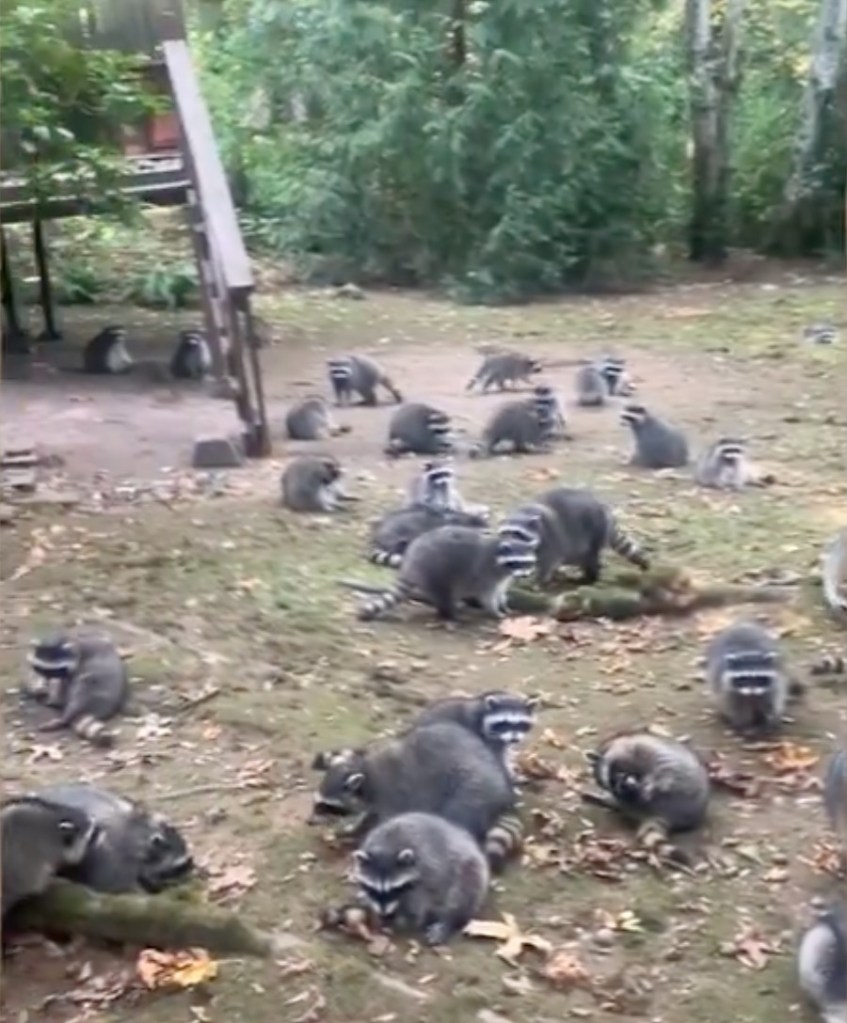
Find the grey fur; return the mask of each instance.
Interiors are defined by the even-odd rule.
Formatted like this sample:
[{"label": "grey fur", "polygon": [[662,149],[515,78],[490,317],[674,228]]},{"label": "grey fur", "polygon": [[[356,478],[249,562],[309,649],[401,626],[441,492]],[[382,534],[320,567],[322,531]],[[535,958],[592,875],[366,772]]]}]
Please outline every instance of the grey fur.
[{"label": "grey fur", "polygon": [[333,358],[326,361],[331,385],[338,405],[351,404],[354,394],[358,394],[363,405],[372,406],[377,405],[377,387],[381,386],[389,392],[394,402],[399,403],[403,400],[402,395],[376,361],[365,356],[352,354]]},{"label": "grey fur", "polygon": [[838,330],[833,324],[827,323],[815,323],[804,328],[803,337],[804,341],[816,344],[827,345],[835,344],[838,340]]},{"label": "grey fur", "polygon": [[651,564],[643,550],[620,526],[612,509],[589,490],[581,488],[555,487],[543,493],[530,503],[520,506],[509,514],[507,522],[529,525],[539,536],[536,579],[540,585],[548,585],[561,567],[574,566],[581,569],[584,583],[593,584],[600,576],[602,551],[608,547],[644,571]]},{"label": "grey fur", "polygon": [[577,404],[583,407],[601,407],[606,405],[610,397],[633,393],[633,388],[625,374],[625,359],[614,356],[605,356],[578,368],[576,376],[576,384]]},{"label": "grey fur", "polygon": [[507,596],[509,587],[514,577],[534,572],[537,538],[530,536],[523,540],[488,535],[466,526],[441,526],[416,538],[406,550],[394,587],[362,605],[358,617],[363,621],[380,617],[404,601],[416,600],[433,606],[440,619],[453,620],[460,603],[476,602],[492,616],[500,618],[508,613]]},{"label": "grey fur", "polygon": [[430,813],[411,812],[399,815],[374,828],[354,855],[355,867],[354,878],[361,900],[385,922],[421,937],[427,945],[444,945],[477,914],[486,899],[490,878],[489,866],[478,845],[466,830]]},{"label": "grey fur", "polygon": [[97,833],[83,857],[75,864],[68,864],[61,872],[63,876],[101,892],[116,893],[140,890],[157,892],[186,879],[195,867],[182,834],[162,816],[148,811],[139,803],[95,786],[82,783],[50,785],[35,794],[70,811],[83,812],[97,824]]},{"label": "grey fur", "polygon": [[108,635],[93,629],[84,628],[71,631],[59,630],[34,641],[27,660],[35,675],[24,683],[22,694],[59,711],[56,717],[40,726],[41,731],[54,731],[67,728],[93,744],[107,746],[113,742],[114,734],[103,725],[124,709],[129,693],[129,682],[125,664],[113,642]]},{"label": "grey fur", "polygon": [[815,1005],[823,1023],[844,1023],[847,1018],[847,906],[841,898],[831,904],[804,933],[798,949],[797,964],[799,983],[808,999]]},{"label": "grey fur", "polygon": [[706,680],[718,711],[730,727],[739,732],[749,735],[766,734],[779,728],[791,691],[790,682],[776,640],[762,627],[752,622],[740,622],[726,628],[711,639],[706,651]]},{"label": "grey fur", "polygon": [[449,510],[422,504],[390,511],[381,517],[372,527],[369,542],[368,557],[373,563],[395,567],[399,566],[408,547],[418,536],[445,525],[460,525],[481,529],[487,525],[487,516],[476,513]]},{"label": "grey fur", "polygon": [[822,584],[824,599],[829,609],[839,615],[847,612],[847,529],[843,529],[829,539],[826,545],[822,561]]},{"label": "grey fur", "polygon": [[25,796],[6,799],[0,808],[0,824],[2,880],[0,891],[0,911],[3,917],[25,899],[42,893],[61,870],[82,861],[96,830],[94,822],[82,811],[57,805],[44,799]]},{"label": "grey fur", "polygon": [[403,405],[391,415],[388,428],[388,440],[385,453],[392,456],[408,453],[424,455],[439,455],[451,453],[453,446],[451,438],[452,426],[450,416],[441,410],[427,404],[414,402]]},{"label": "grey fur", "polygon": [[631,428],[636,448],[630,460],[630,465],[656,470],[668,468],[678,468],[688,464],[689,458],[688,441],[679,429],[651,414],[643,406],[632,403],[625,407],[621,415],[622,422]]},{"label": "grey fur", "polygon": [[114,325],[105,328],[87,343],[83,353],[83,371],[92,374],[119,374],[129,371],[134,363],[126,347],[127,331],[123,326]]},{"label": "grey fur", "polygon": [[826,812],[830,825],[839,838],[845,854],[847,854],[847,748],[842,747],[836,750],[829,759],[824,778],[823,799]]},{"label": "grey fur", "polygon": [[554,395],[535,395],[531,398],[507,402],[494,411],[484,429],[481,443],[470,449],[470,457],[489,457],[497,453],[525,454],[544,453],[551,451],[551,441],[557,428],[560,411]]},{"label": "grey fur", "polygon": [[344,490],[341,484],[343,471],[337,459],[330,455],[302,455],[294,458],[284,469],[281,478],[282,504],[290,510],[298,512],[330,513],[342,509],[344,502],[352,499]]},{"label": "grey fur", "polygon": [[196,329],[189,329],[181,332],[179,339],[170,364],[170,371],[173,377],[180,379],[202,380],[212,371],[212,361],[211,352],[203,331]]},{"label": "grey fur", "polygon": [[698,458],[694,470],[695,481],[702,486],[717,489],[741,489],[754,481],[754,474],[746,456],[746,443],[738,438],[722,437],[707,447]]},{"label": "grey fur", "polygon": [[518,352],[508,351],[497,351],[484,357],[482,364],[466,386],[465,391],[471,391],[478,385],[482,393],[486,393],[491,387],[497,387],[500,391],[505,390],[507,386],[517,382],[529,382],[532,376],[541,372],[543,367],[538,360]]},{"label": "grey fur", "polygon": [[337,425],[326,401],[321,396],[309,396],[296,403],[286,414],[285,422],[286,432],[289,439],[299,441],[321,441],[350,432],[350,426]]}]

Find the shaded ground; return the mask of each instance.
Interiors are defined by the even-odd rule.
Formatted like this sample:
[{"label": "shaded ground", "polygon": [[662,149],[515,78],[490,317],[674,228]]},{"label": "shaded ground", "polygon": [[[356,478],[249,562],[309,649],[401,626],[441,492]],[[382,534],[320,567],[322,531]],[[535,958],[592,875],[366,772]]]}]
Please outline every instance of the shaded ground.
[{"label": "shaded ground", "polygon": [[[802,1017],[793,980],[792,939],[810,896],[828,885],[811,863],[813,841],[825,837],[817,794],[769,787],[754,801],[718,795],[705,843],[722,864],[695,878],[658,876],[641,864],[606,882],[571,864],[575,842],[586,827],[621,836],[599,812],[580,809],[574,794],[583,749],[612,728],[649,721],[767,776],[772,773],[762,754],[743,749],[714,722],[696,684],[696,660],[704,639],[732,615],[713,611],[687,621],[573,625],[526,646],[508,646],[492,624],[473,619],[456,630],[438,629],[421,609],[370,627],[353,623],[353,601],[333,583],[338,576],[386,578],[360,559],[368,520],[392,502],[415,468],[413,461],[387,463],[381,454],[390,407],[342,413],[354,432],[328,445],[345,460],[362,505],[337,521],[293,517],[277,507],[277,477],[287,449],[280,442],[274,460],[232,474],[213,497],[184,469],[167,474],[188,495],[150,503],[107,501],[105,514],[29,512],[1,535],[6,596],[0,654],[7,689],[4,781],[11,790],[75,773],[142,797],[172,812],[212,871],[235,862],[255,872],[255,882],[238,903],[251,918],[302,937],[305,973],[228,960],[207,1004],[144,996],[101,1011],[102,1020],[353,1021],[402,1019],[469,1020],[486,1008],[514,1020],[642,1018],[674,1023],[751,1023]],[[627,525],[665,559],[716,579],[786,568],[807,577],[827,533],[845,520],[846,348],[809,349],[797,341],[806,322],[843,319],[843,281],[807,283],[691,286],[650,296],[490,310],[460,308],[418,296],[387,294],[352,303],[294,290],[260,309],[277,327],[281,341],[263,356],[275,423],[292,396],[323,386],[323,359],[339,347],[375,352],[407,395],[443,405],[473,435],[499,399],[464,396],[481,341],[505,342],[558,361],[613,348],[628,355],[643,401],[688,429],[695,447],[727,430],[743,433],[778,484],[738,497],[707,495],[683,479],[636,474],[623,465],[630,444],[614,410],[572,413],[574,440],[549,457],[459,464],[464,494],[501,510],[554,480],[591,485],[615,503]],[[527,800],[560,820],[552,838],[538,837],[532,855],[498,882],[487,916],[503,910],[557,945],[581,942],[579,954],[610,995],[556,992],[535,975],[531,954],[517,971],[493,956],[491,942],[458,941],[441,957],[398,946],[379,959],[354,943],[313,934],[316,914],[343,893],[343,863],[304,822],[314,781],[308,766],[316,749],[358,742],[397,728],[426,698],[502,685],[542,694],[546,707],[534,741],[540,757],[562,771]],[[163,466],[184,466],[192,435],[231,422],[228,404],[163,387],[93,392],[84,376],[63,379],[44,370],[42,379],[3,387],[5,444],[21,433],[63,455],[67,474],[87,487],[97,469],[109,469],[111,480],[161,478]],[[115,752],[104,758],[69,739],[39,739],[13,693],[24,647],[33,630],[58,620],[107,620],[131,655],[137,703]],[[95,975],[123,963],[83,947],[52,959],[37,945],[10,959],[4,971],[5,1019],[67,1019],[80,1010],[67,1002],[36,1012],[47,993],[80,987],[71,967],[91,961]],[[810,585],[790,607],[769,609],[763,617],[781,632],[800,672],[819,649],[843,647],[844,633],[825,618]],[[845,726],[844,695],[817,688],[789,728],[790,738],[823,753]],[[763,971],[751,971],[719,949],[749,926],[774,948]],[[70,345],[45,354],[53,364],[74,363],[73,347],[93,332],[90,318],[68,317]],[[129,326],[150,330],[142,355],[168,356],[158,339],[176,328],[132,312]],[[608,948],[591,936],[624,909],[638,914],[643,932],[616,931]],[[174,708],[211,684],[222,688],[218,697],[182,714]],[[573,369],[549,373],[568,398]],[[115,309],[97,311],[99,324],[124,315]]]}]

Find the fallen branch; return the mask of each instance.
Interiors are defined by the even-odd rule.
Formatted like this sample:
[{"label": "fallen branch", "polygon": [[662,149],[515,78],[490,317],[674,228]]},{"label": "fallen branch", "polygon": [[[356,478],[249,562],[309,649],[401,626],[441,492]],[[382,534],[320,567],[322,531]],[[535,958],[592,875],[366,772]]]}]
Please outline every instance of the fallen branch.
[{"label": "fallen branch", "polygon": [[176,800],[200,795],[252,791],[260,791],[257,787],[241,782],[237,783],[206,783],[162,793],[156,795],[157,801]]},{"label": "fallen branch", "polygon": [[136,946],[176,949],[200,947],[219,954],[242,954],[265,957],[279,954],[280,950],[299,942],[291,936],[278,936],[256,929],[231,912],[207,905],[199,906],[166,894],[105,895],[64,880],[55,880],[44,894],[31,900],[16,911],[12,921],[15,930],[77,935]]}]

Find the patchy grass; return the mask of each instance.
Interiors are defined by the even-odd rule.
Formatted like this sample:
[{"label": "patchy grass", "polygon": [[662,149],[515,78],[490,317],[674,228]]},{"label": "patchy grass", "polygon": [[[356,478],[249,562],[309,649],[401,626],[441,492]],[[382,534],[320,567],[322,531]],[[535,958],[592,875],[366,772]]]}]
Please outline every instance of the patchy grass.
[{"label": "patchy grass", "polygon": [[[726,755],[729,763],[768,773],[766,762],[717,726],[696,683],[696,660],[708,635],[742,610],[706,612],[691,619],[577,624],[538,642],[504,649],[493,624],[474,618],[454,629],[439,628],[419,609],[368,627],[354,622],[352,597],[336,586],[337,577],[386,578],[360,558],[369,519],[392,502],[415,466],[385,463],[380,454],[389,408],[345,411],[354,433],[333,442],[363,500],[351,514],[331,522],[289,515],[276,507],[278,461],[242,470],[223,497],[138,506],[113,514],[31,514],[3,533],[3,573],[8,580],[36,546],[44,562],[6,585],[0,664],[7,689],[4,776],[11,790],[74,773],[160,804],[182,825],[202,860],[249,863],[258,879],[240,903],[249,918],[299,935],[310,971],[281,980],[274,965],[227,961],[202,1018],[237,1021],[401,1019],[464,1023],[483,1009],[526,1020],[645,1018],[671,1023],[755,1023],[801,1017],[793,975],[793,938],[809,897],[827,885],[801,858],[824,829],[816,798],[789,793],[742,800],[718,794],[704,844],[730,865],[695,876],[658,876],[642,865],[623,871],[617,884],[530,860],[498,880],[488,915],[504,910],[557,945],[584,939],[582,957],[615,997],[597,1003],[586,992],[557,993],[534,973],[540,961],[526,954],[524,994],[509,994],[519,974],[495,957],[492,943],[458,939],[444,955],[411,951],[403,942],[381,959],[348,940],[314,934],[317,913],[344,893],[343,863],[305,823],[314,779],[308,765],[318,748],[360,742],[395,729],[427,698],[502,685],[542,694],[546,707],[534,741],[540,757],[577,775],[585,748],[614,727],[651,722]],[[573,412],[574,441],[548,457],[460,464],[463,492],[500,510],[557,480],[592,485],[619,507],[623,521],[664,560],[688,566],[696,575],[728,580],[779,569],[809,577],[824,538],[844,517],[845,346],[814,351],[797,342],[805,322],[843,316],[843,282],[785,286],[691,287],[634,298],[590,299],[497,310],[454,307],[435,299],[391,293],[348,304],[299,290],[263,303],[262,312],[278,326],[280,343],[264,355],[272,410],[321,381],[326,352],[340,348],[375,351],[407,393],[441,403],[471,435],[497,401],[461,393],[477,359],[471,345],[486,339],[519,345],[549,358],[578,357],[611,345],[628,355],[644,401],[688,429],[695,447],[725,430],[744,432],[776,484],[731,497],[698,491],[686,476],[664,477],[630,471],[623,463],[630,443],[614,411]],[[124,721],[119,749],[105,759],[68,738],[49,739],[54,755],[32,759],[33,723],[14,697],[24,645],[38,627],[77,620],[107,621],[132,656],[136,718]],[[799,673],[820,649],[844,643],[809,583],[790,606],[751,609],[781,633]],[[562,830],[547,842],[567,853],[586,827],[621,835],[599,811],[581,809],[572,784],[553,779],[527,795],[528,808],[559,816]],[[64,963],[33,975],[30,949],[7,965],[5,1019],[37,1005],[50,988],[68,988]],[[787,734],[823,753],[844,722],[843,698],[820,688],[799,708]],[[779,950],[755,973],[719,952],[746,925],[755,926]],[[115,1006],[102,1020],[180,1020],[191,1018],[188,995]],[[613,914],[635,911],[645,932],[616,934],[608,950],[590,941],[600,912]],[[188,713],[175,712],[178,701],[213,683],[221,694]],[[267,786],[233,793],[226,787],[250,772],[262,774]],[[785,879],[765,880],[768,868],[785,860]],[[572,369],[551,372],[567,395]]]}]

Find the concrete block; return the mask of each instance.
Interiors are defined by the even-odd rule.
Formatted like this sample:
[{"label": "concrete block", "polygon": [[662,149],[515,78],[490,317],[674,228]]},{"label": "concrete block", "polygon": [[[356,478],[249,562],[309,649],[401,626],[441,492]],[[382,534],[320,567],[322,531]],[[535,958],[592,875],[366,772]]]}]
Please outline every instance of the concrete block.
[{"label": "concrete block", "polygon": [[242,438],[235,436],[230,437],[202,437],[195,440],[192,459],[192,467],[198,469],[221,469],[241,467],[244,463],[246,456]]}]

